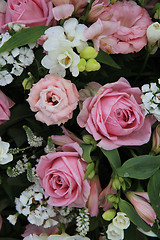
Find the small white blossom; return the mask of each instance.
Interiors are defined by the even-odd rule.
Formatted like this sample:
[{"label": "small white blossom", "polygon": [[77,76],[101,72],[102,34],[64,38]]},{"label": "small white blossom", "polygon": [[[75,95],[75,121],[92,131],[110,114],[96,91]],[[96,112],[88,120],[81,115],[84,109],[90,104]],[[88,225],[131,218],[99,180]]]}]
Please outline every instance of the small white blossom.
[{"label": "small white blossom", "polygon": [[17,214],[13,214],[15,215],[9,215],[7,218],[8,221],[13,225],[15,225],[17,221],[17,216],[18,218]]},{"label": "small white blossom", "polygon": [[0,164],[3,165],[8,163],[12,161],[13,159],[13,155],[9,153],[8,154],[9,149],[9,145],[10,146],[8,142],[5,142],[1,140],[1,137],[0,139]]},{"label": "small white blossom", "polygon": [[0,85],[3,86],[4,86],[11,83],[13,80],[13,78],[11,74],[6,70],[2,70],[1,72],[0,70]]},{"label": "small white blossom", "polygon": [[107,233],[108,239],[113,240],[120,240],[124,239],[124,230],[121,229],[116,227],[113,223],[110,223],[108,226],[108,228],[106,232]]},{"label": "small white blossom", "polygon": [[28,66],[32,64],[34,59],[34,55],[33,50],[29,49],[31,48],[25,47],[21,47],[20,49],[19,60],[23,65],[24,67]]},{"label": "small white blossom", "polygon": [[122,229],[126,229],[128,228],[130,224],[130,220],[129,219],[126,215],[126,214],[122,212],[118,212],[116,217],[112,220],[113,225],[117,227],[118,228]]},{"label": "small white blossom", "polygon": [[89,214],[88,209],[82,208],[83,209],[79,209],[79,214],[76,218],[76,226],[77,226],[76,230],[81,236],[85,236],[89,230]]}]

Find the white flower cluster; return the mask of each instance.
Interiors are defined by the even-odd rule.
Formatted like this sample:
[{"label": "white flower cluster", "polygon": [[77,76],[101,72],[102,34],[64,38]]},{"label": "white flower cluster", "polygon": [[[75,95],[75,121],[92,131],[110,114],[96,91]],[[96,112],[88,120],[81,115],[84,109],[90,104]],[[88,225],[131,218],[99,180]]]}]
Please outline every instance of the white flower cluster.
[{"label": "white flower cluster", "polygon": [[28,126],[23,126],[23,127],[26,132],[28,144],[32,147],[41,147],[43,143],[43,139],[40,135],[38,138]]},{"label": "white flower cluster", "polygon": [[78,235],[84,236],[88,233],[89,229],[89,214],[88,209],[84,208],[80,209],[79,210],[79,214],[76,218],[76,227],[77,225],[76,231],[80,234]]},{"label": "white flower cluster", "polygon": [[[11,83],[13,80],[14,79],[14,75],[16,76],[20,76],[25,68],[33,63],[34,58],[34,54],[32,48],[34,48],[36,46],[33,44],[23,47],[17,48],[12,49],[14,50],[4,52],[0,54],[0,68],[1,66],[0,75],[0,86],[4,86]],[[11,36],[9,32],[7,32],[5,33],[0,35],[0,47],[11,38]]]},{"label": "white flower cluster", "polygon": [[19,214],[21,214],[25,215],[30,223],[38,226],[42,226],[45,228],[46,228],[57,225],[58,222],[57,221],[53,219],[56,215],[56,214],[53,207],[47,204],[47,200],[44,197],[44,192],[40,185],[38,183],[31,186],[21,193],[20,197],[15,199],[16,209],[17,210]]},{"label": "white flower cluster", "polygon": [[13,160],[13,156],[10,152],[9,154],[9,146],[10,146],[8,142],[6,142],[2,141],[1,136],[0,139],[0,165],[3,165],[8,163],[12,161]]},{"label": "white flower cluster", "polygon": [[59,26],[55,26],[50,28],[45,31],[45,37],[48,39],[44,42],[43,47],[47,54],[42,60],[42,64],[45,68],[50,69],[50,74],[57,75],[63,77],[65,77],[66,73],[66,69],[69,68],[73,76],[76,77],[79,75],[78,64],[80,61],[80,57],[74,50],[75,47],[78,53],[80,53],[87,45],[88,47],[87,40],[84,36],[83,32],[88,27],[83,24],[78,24],[78,20],[75,18],[71,18],[65,22],[63,26],[64,27]]},{"label": "white flower cluster", "polygon": [[[149,83],[151,84],[146,84],[142,86],[142,89],[143,95],[141,95],[142,103],[143,101],[142,107],[145,111],[145,114],[153,114],[159,122],[160,120],[160,89],[157,85],[156,83]],[[158,83],[160,84],[160,79],[158,79]]]},{"label": "white flower cluster", "polygon": [[130,221],[128,217],[126,217],[126,214],[122,212],[118,212],[117,215],[108,226],[108,228],[106,232],[108,237],[108,239],[113,240],[120,240],[124,239],[124,229],[127,229],[129,227],[130,223]]},{"label": "white flower cluster", "polygon": [[71,222],[75,216],[74,209],[75,208],[64,207],[59,208],[57,209],[58,213],[57,217],[59,221],[60,222],[64,224]]}]

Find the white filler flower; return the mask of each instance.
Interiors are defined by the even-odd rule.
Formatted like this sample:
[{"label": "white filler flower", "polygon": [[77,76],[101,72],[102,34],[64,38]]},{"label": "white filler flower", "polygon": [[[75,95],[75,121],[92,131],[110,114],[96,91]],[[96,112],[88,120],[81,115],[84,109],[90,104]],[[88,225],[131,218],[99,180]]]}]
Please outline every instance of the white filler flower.
[{"label": "white filler flower", "polygon": [[1,137],[0,140],[0,164],[3,165],[8,163],[12,161],[13,159],[13,155],[9,153],[8,154],[9,146],[10,146],[8,142],[5,142],[1,140]]},{"label": "white filler flower", "polygon": [[42,60],[42,64],[45,68],[50,69],[50,74],[57,75],[63,77],[65,77],[66,73],[66,69],[69,68],[73,76],[76,77],[79,75],[78,64],[80,60],[80,59],[79,55],[75,52],[74,53],[74,48],[76,48],[78,52],[79,52],[89,44],[87,44],[87,40],[84,36],[83,33],[84,31],[87,27],[83,24],[78,24],[78,23],[77,19],[73,18],[71,18],[64,23],[64,27],[59,26],[55,26],[50,28],[45,31],[45,33],[47,40],[44,42],[43,47],[47,54]]},{"label": "white filler flower", "polygon": [[124,231],[122,229],[118,228],[112,223],[111,222],[108,226],[108,228],[106,232],[108,237],[108,239],[113,240],[120,240],[124,239]]},{"label": "white filler flower", "polygon": [[129,227],[130,223],[130,221],[128,217],[126,217],[126,214],[122,212],[118,212],[116,217],[114,218],[112,222],[113,222],[113,225],[120,229],[127,229]]}]

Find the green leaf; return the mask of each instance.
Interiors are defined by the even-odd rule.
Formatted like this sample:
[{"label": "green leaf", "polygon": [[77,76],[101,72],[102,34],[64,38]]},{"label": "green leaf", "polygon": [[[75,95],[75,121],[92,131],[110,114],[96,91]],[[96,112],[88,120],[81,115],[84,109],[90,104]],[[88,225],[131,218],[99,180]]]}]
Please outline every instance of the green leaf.
[{"label": "green leaf", "polygon": [[96,58],[97,61],[101,63],[105,64],[117,69],[121,69],[121,67],[114,61],[110,55],[100,49],[98,53],[98,56]]},{"label": "green leaf", "polygon": [[95,165],[92,161],[91,163],[88,164],[86,174],[85,172],[84,180],[88,178],[88,177],[94,169]]},{"label": "green leaf", "polygon": [[142,155],[130,159],[128,160],[118,169],[117,170],[118,175],[122,177],[128,177],[138,179],[146,179],[150,177],[159,169],[160,165],[160,156]]},{"label": "green leaf", "polygon": [[124,212],[124,214],[125,212],[128,218],[129,216],[129,218],[136,226],[141,228],[145,231],[149,231],[151,230],[150,226],[145,223],[140,217],[137,213],[133,206],[126,201],[121,199],[120,200],[119,205],[120,211]]},{"label": "green leaf", "polygon": [[121,166],[121,162],[119,154],[117,149],[111,150],[107,151],[109,150],[105,150],[101,148],[101,150],[106,157],[107,157],[110,164],[113,169],[115,170]]},{"label": "green leaf", "polygon": [[152,206],[156,213],[159,218],[160,218],[160,170],[158,170],[150,179],[149,183],[148,184],[148,193],[150,200]]},{"label": "green leaf", "polygon": [[91,156],[90,155],[93,148],[93,145],[87,144],[82,144],[84,143],[80,144],[81,148],[82,148],[83,152],[82,156],[84,160],[88,163],[91,163],[92,161]]},{"label": "green leaf", "polygon": [[20,47],[26,45],[26,44],[35,42],[43,35],[45,31],[48,27],[44,26],[36,26],[34,27],[23,29],[20,31],[16,33],[5,43],[3,45],[0,49],[0,53],[7,51],[9,51],[17,47]]}]

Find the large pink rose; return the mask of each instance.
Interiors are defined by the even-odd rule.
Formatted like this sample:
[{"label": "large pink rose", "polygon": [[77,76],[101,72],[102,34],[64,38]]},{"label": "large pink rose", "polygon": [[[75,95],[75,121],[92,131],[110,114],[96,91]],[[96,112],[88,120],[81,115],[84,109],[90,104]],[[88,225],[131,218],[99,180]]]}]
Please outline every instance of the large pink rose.
[{"label": "large pink rose", "polygon": [[97,51],[101,48],[102,50],[112,54],[116,54],[120,53],[125,54],[129,53],[138,52],[147,44],[146,32],[147,28],[152,22],[149,15],[146,10],[138,5],[133,1],[124,1],[123,2],[117,1],[114,5],[110,4],[109,7],[105,8],[105,11],[100,15],[98,20],[87,29],[85,31],[85,37],[92,40]]},{"label": "large pink rose", "polygon": [[90,191],[90,185],[89,180],[84,180],[85,173],[87,164],[81,157],[82,153],[82,150],[77,143],[70,144],[62,146],[63,152],[53,152],[41,157],[36,170],[38,175],[40,179],[41,184],[45,191],[45,197],[49,197],[48,203],[51,205],[56,206],[84,207],[88,199]]},{"label": "large pink rose", "polygon": [[31,27],[33,26],[42,25],[51,25],[53,19],[53,15],[52,10],[53,6],[50,0],[20,0],[22,1],[16,0],[7,0],[7,5],[5,19],[5,24],[2,28],[6,28],[7,24],[11,22],[15,23],[16,22],[24,24]]},{"label": "large pink rose", "polygon": [[0,90],[0,124],[4,123],[5,121],[9,120],[10,116],[10,112],[9,108],[11,108],[14,104],[14,102],[10,99]]},{"label": "large pink rose", "polygon": [[30,91],[29,98],[26,100],[29,102],[31,110],[34,112],[37,112],[35,116],[37,120],[38,120],[49,125],[57,124],[59,125],[66,122],[70,119],[71,119],[73,114],[73,110],[77,107],[79,95],[75,85],[69,80],[67,80],[63,78],[47,74],[43,79],[42,79],[37,83],[34,85]]},{"label": "large pink rose", "polygon": [[88,132],[93,135],[96,141],[99,141],[98,146],[104,148],[102,149],[111,150],[117,148],[123,145],[141,145],[146,143],[149,141],[151,134],[151,126],[156,119],[150,116],[145,117],[140,105],[142,103],[141,98],[141,90],[138,88],[132,88],[127,80],[121,77],[116,83],[107,84],[100,88],[96,95],[94,97],[90,97],[84,101],[82,110],[78,116],[77,120],[80,127],[85,127]]}]

